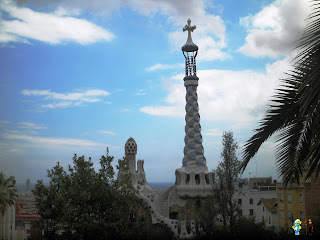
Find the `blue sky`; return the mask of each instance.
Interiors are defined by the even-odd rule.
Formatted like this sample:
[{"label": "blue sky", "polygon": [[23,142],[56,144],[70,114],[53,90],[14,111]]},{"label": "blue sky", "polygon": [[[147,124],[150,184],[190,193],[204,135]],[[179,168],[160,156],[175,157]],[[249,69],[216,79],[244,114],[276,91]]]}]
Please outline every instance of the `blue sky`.
[{"label": "blue sky", "polygon": [[[192,35],[194,41],[199,47],[197,62],[199,81],[198,93],[204,150],[209,170],[215,168],[220,160],[223,131],[232,131],[240,147],[239,159],[242,145],[250,138],[267,108],[268,103],[285,72],[289,70],[296,51],[290,51],[303,32],[309,12],[309,3],[305,0],[244,0],[240,1],[224,0],[190,0],[186,1],[152,0],[105,1],[99,0],[53,1],[3,0],[0,4],[0,168],[7,176],[14,175],[19,183],[29,178],[32,183],[41,178],[46,180],[46,170],[52,168],[59,160],[64,167],[71,163],[74,154],[91,156],[96,166],[107,145],[116,161],[124,156],[124,144],[129,137],[133,137],[138,145],[137,159],[143,159],[148,182],[175,182],[174,170],[182,166],[184,139],[185,88],[183,84],[184,60],[181,49],[187,38],[187,34],[181,30],[189,17],[197,28]],[[249,165],[243,176],[271,176],[277,179],[273,139],[269,139],[262,147],[258,154]]]}]

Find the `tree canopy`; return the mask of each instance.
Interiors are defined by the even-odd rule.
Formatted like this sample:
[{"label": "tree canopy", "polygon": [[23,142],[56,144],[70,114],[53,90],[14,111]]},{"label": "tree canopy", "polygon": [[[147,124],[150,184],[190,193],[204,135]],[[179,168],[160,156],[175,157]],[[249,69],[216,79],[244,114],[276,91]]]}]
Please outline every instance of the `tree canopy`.
[{"label": "tree canopy", "polygon": [[[45,235],[49,239],[130,239],[145,235],[148,225],[152,224],[151,219],[147,212],[140,206],[140,202],[136,198],[135,191],[127,177],[121,181],[115,180],[115,173],[111,164],[114,158],[107,151],[107,155],[100,158],[100,168],[96,172],[90,157],[87,161],[84,156],[79,157],[74,155],[73,160],[73,164],[68,166],[67,172],[58,162],[51,170],[48,170],[47,175],[50,181],[48,186],[44,185],[42,181],[38,181],[34,192],[40,215],[42,216],[41,225],[48,230]],[[50,226],[48,227],[48,220],[50,220]]]},{"label": "tree canopy", "polygon": [[15,185],[15,179],[12,175],[8,178],[6,178],[4,174],[1,171],[0,174],[0,210],[3,214],[7,205],[11,205],[15,204],[15,202],[18,196],[17,195],[17,191]]},{"label": "tree canopy", "polygon": [[276,134],[276,157],[278,172],[283,178],[285,184],[293,180],[299,183],[299,177],[309,178],[314,171],[319,175],[320,169],[320,66],[320,0],[312,0],[312,14],[308,17],[309,22],[302,37],[298,42],[296,48],[299,52],[296,57],[293,66],[293,70],[287,73],[287,78],[282,80],[282,86],[278,89],[267,112],[260,123],[260,127],[255,130],[255,134],[246,142],[243,152],[243,161],[242,170],[244,171],[248,163],[258,151],[263,143],[274,134]]},{"label": "tree canopy", "polygon": [[217,229],[215,226],[216,217],[221,215],[225,232],[228,224],[229,226],[231,236],[235,236],[236,230],[236,225],[238,217],[239,206],[237,202],[233,197],[235,190],[234,184],[238,179],[240,172],[240,168],[241,162],[237,159],[236,151],[238,148],[238,143],[234,140],[232,132],[224,132],[222,141],[223,147],[221,154],[222,161],[219,162],[217,168],[213,170],[214,174],[214,182],[212,195],[207,197],[201,207],[199,214],[199,219],[203,230],[207,236],[214,236]]}]

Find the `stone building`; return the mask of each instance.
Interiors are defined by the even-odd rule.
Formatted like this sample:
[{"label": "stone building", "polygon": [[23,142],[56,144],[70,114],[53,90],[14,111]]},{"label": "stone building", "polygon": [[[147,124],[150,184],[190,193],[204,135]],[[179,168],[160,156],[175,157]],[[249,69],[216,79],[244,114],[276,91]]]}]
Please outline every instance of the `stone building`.
[{"label": "stone building", "polygon": [[141,200],[148,208],[151,214],[153,224],[161,224],[167,227],[176,238],[190,238],[194,236],[197,228],[195,219],[197,210],[201,205],[201,201],[212,191],[213,175],[207,168],[202,141],[201,129],[198,102],[197,89],[199,78],[197,77],[196,64],[196,58],[198,51],[198,46],[193,43],[191,34],[196,28],[196,26],[191,26],[191,20],[188,19],[187,24],[182,31],[188,31],[188,36],[186,44],[182,47],[182,51],[185,58],[185,71],[184,84],[186,88],[186,114],[185,118],[186,124],[185,128],[184,149],[184,156],[182,160],[182,167],[175,170],[176,181],[174,186],[172,186],[164,192],[160,193],[152,190],[147,182],[143,166],[144,161],[138,160],[136,169],[136,161],[137,145],[133,138],[129,138],[125,145],[125,150],[128,166],[124,166],[122,161],[119,162],[120,170],[118,174],[118,178],[122,179],[125,171],[129,171],[132,183],[136,186],[139,186],[140,192],[138,196]]},{"label": "stone building", "polygon": [[276,187],[263,186],[257,189],[244,189],[238,190],[234,193],[233,197],[240,205],[240,213],[242,216],[249,217],[255,217],[256,222],[259,222],[263,220],[264,216],[263,205],[261,204],[261,200],[264,199],[269,199],[276,198],[277,194]]},{"label": "stone building", "polygon": [[31,192],[22,192],[18,193],[18,200],[16,206],[15,220],[16,224],[17,240],[40,239],[40,230],[37,228],[33,228],[33,223],[40,220],[40,215],[38,214],[38,210],[36,206],[36,201],[33,193]]},{"label": "stone building", "polygon": [[257,204],[262,206],[262,221],[265,223],[266,227],[273,227],[276,232],[277,232],[278,228],[277,206],[277,198],[266,199],[262,198]]},{"label": "stone building", "polygon": [[30,179],[27,179],[26,182],[26,192],[31,192],[30,181]]},{"label": "stone building", "polygon": [[255,177],[249,178],[249,183],[250,189],[257,189],[259,185],[264,185],[264,186],[268,184],[271,185],[272,183],[272,178],[271,176],[269,177]]},{"label": "stone building", "polygon": [[310,179],[306,181],[301,180],[299,185],[295,183],[289,184],[285,187],[281,182],[277,184],[278,211],[279,231],[291,231],[292,229],[293,221],[298,218],[303,222],[302,226],[302,231],[305,231],[306,225],[305,227],[304,220],[308,218],[314,219],[318,210],[320,211],[320,177],[316,178],[316,173],[313,173]]}]

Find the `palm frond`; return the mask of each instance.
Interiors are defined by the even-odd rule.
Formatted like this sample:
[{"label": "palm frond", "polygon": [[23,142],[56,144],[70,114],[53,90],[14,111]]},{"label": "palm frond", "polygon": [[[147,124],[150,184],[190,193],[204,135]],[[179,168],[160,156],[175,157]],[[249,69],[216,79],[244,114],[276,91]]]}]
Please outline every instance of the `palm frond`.
[{"label": "palm frond", "polygon": [[320,142],[319,138],[320,132],[320,0],[313,0],[312,8],[312,12],[309,17],[310,23],[308,24],[302,37],[298,42],[296,49],[300,49],[293,65],[294,69],[289,73],[287,79],[282,80],[283,84],[277,91],[276,98],[269,107],[269,109],[260,123],[260,127],[255,130],[255,134],[246,142],[243,152],[243,158],[242,171],[244,171],[248,163],[258,151],[263,143],[271,136],[276,133],[277,144],[276,151],[276,159],[278,171],[282,176],[285,184],[293,179],[298,182],[301,175],[308,179],[313,172],[320,173]]},{"label": "palm frond", "polygon": [[298,112],[296,97],[297,93],[294,87],[295,87],[294,82],[290,81],[290,79],[285,79],[283,88],[278,89],[278,94],[274,96],[276,99],[272,100],[272,105],[268,106],[270,107],[267,113],[263,119],[260,123],[260,127],[255,130],[256,134],[248,140],[244,146],[243,155],[243,162],[241,167],[243,171],[252,157],[255,155],[263,143],[271,136],[280,129],[285,127],[292,121],[290,120],[295,118],[299,112]]}]

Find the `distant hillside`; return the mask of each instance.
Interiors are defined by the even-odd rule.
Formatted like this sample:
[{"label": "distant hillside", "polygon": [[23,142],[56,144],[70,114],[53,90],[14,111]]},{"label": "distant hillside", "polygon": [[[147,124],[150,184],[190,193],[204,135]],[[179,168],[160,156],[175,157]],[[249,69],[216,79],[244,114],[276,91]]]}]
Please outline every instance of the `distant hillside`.
[{"label": "distant hillside", "polygon": [[[26,192],[26,184],[21,184],[17,183],[16,186],[18,192]],[[37,184],[32,184],[31,182],[30,186],[31,190],[35,189],[35,185]]]},{"label": "distant hillside", "polygon": [[150,185],[152,189],[157,189],[161,191],[165,190],[174,185],[174,183],[170,182],[150,182],[149,185]]}]

